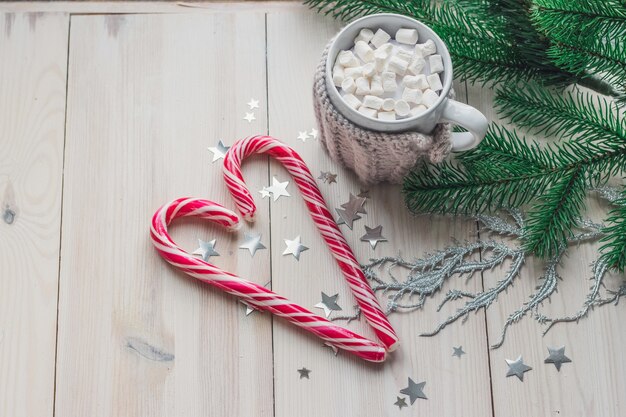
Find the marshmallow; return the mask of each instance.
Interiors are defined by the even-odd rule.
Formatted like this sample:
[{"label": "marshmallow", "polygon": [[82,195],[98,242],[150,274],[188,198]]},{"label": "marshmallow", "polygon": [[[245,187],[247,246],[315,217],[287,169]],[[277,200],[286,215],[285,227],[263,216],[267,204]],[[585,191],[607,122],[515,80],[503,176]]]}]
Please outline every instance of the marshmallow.
[{"label": "marshmallow", "polygon": [[397,89],[396,76],[394,72],[393,72],[387,71],[389,72],[383,72],[381,76],[383,89],[386,92],[395,92]]},{"label": "marshmallow", "polygon": [[343,96],[343,100],[352,108],[357,109],[361,106],[361,102],[357,97],[352,94],[347,94]]},{"label": "marshmallow", "polygon": [[406,102],[418,104],[421,103],[422,95],[422,91],[418,89],[406,88],[405,88],[402,95],[402,99],[406,101]]},{"label": "marshmallow", "polygon": [[406,101],[402,100],[398,100],[395,104],[395,111],[398,116],[405,117],[409,114],[410,110],[410,106]]},{"label": "marshmallow", "polygon": [[379,97],[372,95],[366,95],[363,99],[363,104],[362,102],[363,107],[367,107],[376,110],[380,110],[380,107],[381,109],[383,103],[383,99]]},{"label": "marshmallow", "polygon": [[366,116],[373,118],[376,118],[377,116],[377,111],[373,109],[367,107],[361,106],[358,110],[358,111]]},{"label": "marshmallow", "polygon": [[435,91],[438,91],[443,89],[442,83],[441,83],[439,74],[435,73],[436,74],[431,74],[426,77],[430,88],[431,89]]},{"label": "marshmallow", "polygon": [[351,77],[349,77],[344,79],[341,85],[342,90],[346,93],[351,94],[355,92],[356,90],[356,85],[355,80]]},{"label": "marshmallow", "polygon": [[433,54],[436,53],[437,49],[435,44],[432,40],[431,38],[424,43],[422,45],[422,56],[425,57]]},{"label": "marshmallow", "polygon": [[345,77],[344,69],[340,65],[336,65],[333,69],[332,76],[334,85],[338,87],[342,85],[341,84]]},{"label": "marshmallow", "polygon": [[387,63],[389,72],[390,71],[392,71],[400,75],[404,75],[406,71],[409,63],[401,59],[396,56],[392,56]]},{"label": "marshmallow", "polygon": [[391,38],[391,37],[388,33],[381,29],[378,29],[370,41],[376,48],[378,48],[382,46],[388,42]]},{"label": "marshmallow", "polygon": [[422,90],[429,88],[429,83],[428,83],[426,75],[422,74],[420,74],[416,76],[416,87],[414,88],[418,88]]},{"label": "marshmallow", "polygon": [[354,41],[355,45],[358,41],[363,41],[367,43],[371,40],[374,35],[373,31],[367,28],[363,28],[359,33],[355,39]]},{"label": "marshmallow", "polygon": [[401,28],[396,32],[395,39],[398,42],[403,44],[414,45],[417,43],[418,38],[418,34],[417,30],[413,29]]},{"label": "marshmallow", "polygon": [[369,94],[370,90],[370,83],[368,79],[364,77],[358,77],[355,82],[356,86],[356,90],[355,94],[358,95],[364,95]]},{"label": "marshmallow", "polygon": [[362,67],[362,75],[365,77],[370,78],[376,74],[376,71],[375,64],[371,62],[366,64]]},{"label": "marshmallow", "polygon": [[403,86],[410,88],[416,89],[419,88],[418,85],[418,78],[419,77],[410,75],[405,75],[402,81]]},{"label": "marshmallow", "polygon": [[422,57],[416,56],[415,56],[411,62],[408,67],[408,71],[415,75],[418,75],[422,73],[426,62]]},{"label": "marshmallow", "polygon": [[430,70],[431,74],[436,73],[442,72],[444,69],[443,63],[441,55],[431,55],[429,58]]},{"label": "marshmallow", "polygon": [[[374,53],[375,67],[377,71],[382,72],[392,49],[392,45],[387,43],[382,47],[377,49]],[[389,48],[385,47],[389,45]]]},{"label": "marshmallow", "polygon": [[419,104],[411,109],[410,112],[411,116],[416,116],[422,113],[427,110],[427,107],[421,104]]},{"label": "marshmallow", "polygon": [[344,68],[344,77],[347,78],[355,78],[355,79],[363,75],[363,67],[359,66],[355,67]]},{"label": "marshmallow", "polygon": [[430,89],[427,89],[427,90],[423,92],[422,101],[422,102],[425,106],[429,108],[433,106],[437,101],[439,99],[439,95],[434,91]]},{"label": "marshmallow", "polygon": [[395,109],[395,100],[392,98],[385,98],[382,105],[382,110],[389,112]]},{"label": "marshmallow", "polygon": [[381,96],[385,93],[382,82],[382,77],[378,75],[374,75],[371,79],[370,90],[370,94],[376,96]]},{"label": "marshmallow", "polygon": [[355,45],[354,50],[356,54],[362,61],[366,62],[370,62],[374,60],[374,50],[364,41],[358,41]]},{"label": "marshmallow", "polygon": [[413,53],[402,48],[398,48],[395,53],[395,56],[400,59],[409,63],[412,61],[413,57]]},{"label": "marshmallow", "polygon": [[359,66],[359,62],[358,60],[351,51],[340,51],[337,58],[338,63],[344,67],[355,67]]},{"label": "marshmallow", "polygon": [[396,115],[394,111],[391,111],[387,112],[379,112],[378,115],[378,119],[381,120],[388,121],[392,120],[396,120]]}]

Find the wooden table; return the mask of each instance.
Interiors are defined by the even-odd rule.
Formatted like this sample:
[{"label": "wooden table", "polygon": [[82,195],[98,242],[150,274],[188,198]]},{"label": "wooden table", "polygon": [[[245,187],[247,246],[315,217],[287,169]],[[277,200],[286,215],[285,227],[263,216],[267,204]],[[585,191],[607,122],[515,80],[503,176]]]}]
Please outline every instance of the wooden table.
[{"label": "wooden table", "polygon": [[[160,3],[0,3],[0,209],[17,213],[12,225],[0,220],[0,417],[39,416],[451,416],[613,416],[626,415],[625,306],[600,308],[578,324],[560,325],[542,339],[540,326],[529,317],[511,328],[503,348],[489,350],[509,313],[519,307],[537,284],[542,262],[530,260],[515,287],[491,307],[450,326],[434,338],[418,337],[456,310],[453,302],[438,313],[436,298],[417,313],[390,315],[403,344],[384,365],[368,364],[340,353],[336,358],[320,341],[267,314],[244,315],[244,307],[234,299],[190,279],[163,263],[151,246],[148,235],[149,219],[160,204],[183,195],[206,197],[233,207],[221,177],[221,166],[206,149],[221,139],[227,144],[250,134],[270,134],[292,145],[315,172],[337,172],[337,184],[319,184],[330,206],[337,207],[360,188],[354,176],[331,161],[316,140],[298,141],[297,134],[316,126],[310,97],[312,72],[327,41],[341,25],[292,2],[183,5]],[[320,301],[320,292],[339,293],[339,303],[350,313],[354,301],[292,183],[288,187],[293,197],[271,202],[256,195],[260,210],[257,223],[244,228],[262,234],[265,247],[254,256],[238,248],[241,237],[193,220],[174,227],[174,239],[192,251],[198,239],[217,239],[216,264],[262,284],[270,281],[273,289],[310,308]],[[410,259],[458,240],[477,240],[476,224],[468,220],[411,216],[404,207],[398,186],[373,186],[366,216],[345,233],[359,260],[401,253]],[[572,314],[583,301],[597,247],[586,246],[574,251],[563,267],[560,290],[542,310],[553,315]],[[271,178],[290,180],[285,169],[261,156],[245,164],[244,174],[253,191],[271,183]],[[457,96],[494,118],[491,90],[456,82]],[[427,382],[424,391],[429,398],[399,411],[394,404],[408,377]],[[506,377],[506,360],[521,355],[532,368],[523,381]],[[544,362],[548,346],[562,346],[573,361],[559,371]],[[453,285],[478,292],[502,276],[501,269]],[[389,241],[372,248],[359,240],[366,226],[380,225]],[[299,259],[281,256],[285,240],[300,235],[308,250]],[[243,119],[250,98],[261,100],[252,123]],[[364,321],[349,323],[350,327],[371,335]],[[460,359],[452,356],[452,347],[462,345],[467,354]],[[310,379],[299,379],[298,368],[311,368]],[[606,210],[595,204],[589,215]]]}]

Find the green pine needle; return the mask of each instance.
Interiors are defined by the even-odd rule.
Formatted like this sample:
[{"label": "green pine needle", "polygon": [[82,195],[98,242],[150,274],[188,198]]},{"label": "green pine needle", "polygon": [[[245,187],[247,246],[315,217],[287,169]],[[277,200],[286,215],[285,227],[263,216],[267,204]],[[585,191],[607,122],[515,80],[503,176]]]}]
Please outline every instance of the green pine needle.
[{"label": "green pine needle", "polygon": [[601,98],[595,98],[590,94],[578,92],[568,92],[560,93],[533,84],[529,84],[523,87],[513,86],[504,86],[497,91],[495,101],[496,106],[500,115],[511,120],[514,124],[527,128],[530,132],[566,139],[576,138],[576,140],[595,141],[607,141],[618,144],[626,144],[626,121],[612,102]]},{"label": "green pine needle", "polygon": [[622,198],[614,202],[617,206],[609,212],[609,216],[607,220],[609,225],[602,230],[608,235],[601,240],[606,244],[601,247],[603,254],[601,259],[612,268],[620,272],[624,272],[626,268],[626,187],[622,192]]}]

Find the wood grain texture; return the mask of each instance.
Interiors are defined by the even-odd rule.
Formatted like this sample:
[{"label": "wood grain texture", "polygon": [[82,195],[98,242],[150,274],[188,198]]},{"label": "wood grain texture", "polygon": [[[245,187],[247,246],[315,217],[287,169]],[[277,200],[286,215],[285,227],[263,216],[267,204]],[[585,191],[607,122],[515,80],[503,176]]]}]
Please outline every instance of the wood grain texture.
[{"label": "wood grain texture", "polygon": [[53,407],[56,322],[61,207],[67,47],[69,16],[65,14],[0,13],[0,416],[51,416]]},{"label": "wood grain texture", "polygon": [[[151,215],[161,204],[184,195],[206,197],[234,208],[221,177],[221,163],[211,164],[212,154],[206,150],[221,138],[228,144],[238,137],[266,129],[265,108],[256,111],[256,121],[250,124],[243,119],[250,97],[265,100],[265,19],[261,12],[194,15],[72,16],[69,70],[68,112],[58,345],[56,416],[162,415],[167,416],[265,416],[273,414],[272,395],[271,318],[265,314],[244,315],[244,307],[233,298],[199,283],[166,265],[151,246],[148,233]],[[197,239],[216,239],[219,256],[210,260],[225,268],[261,283],[269,281],[269,250],[259,251],[253,259],[247,251],[238,249],[242,235],[230,235],[216,227],[195,221],[181,221],[173,230],[174,239],[192,252],[197,246]],[[259,159],[246,165],[252,187],[258,188],[267,175],[267,160]],[[269,214],[265,205],[253,230],[262,233],[269,249]]]},{"label": "wood grain texture", "polygon": [[[341,353],[336,357],[316,339],[279,321],[274,322],[274,355],[276,416],[358,415],[398,415],[398,410],[393,404],[410,376],[417,382],[426,381],[425,392],[429,400],[418,400],[411,408],[401,410],[406,415],[491,415],[491,405],[484,317],[481,312],[464,325],[457,323],[434,338],[419,338],[419,334],[432,328],[454,310],[453,305],[437,313],[434,299],[421,311],[408,314],[396,313],[389,318],[401,337],[401,346],[384,365],[369,364]],[[291,145],[302,155],[316,177],[321,170],[338,173],[337,184],[318,183],[330,207],[334,208],[347,201],[349,192],[358,194],[360,188],[355,176],[329,159],[318,141],[311,139],[304,143],[296,139],[299,131],[308,131],[316,125],[310,96],[313,73],[326,43],[340,27],[337,22],[309,11],[297,13],[268,13],[269,123],[270,134]],[[293,197],[272,203],[273,288],[305,306],[312,307],[321,300],[320,292],[339,293],[338,303],[348,313],[352,313],[355,302],[340,272],[308,214],[295,185],[291,183],[288,188]],[[461,239],[474,239],[475,223],[411,216],[404,207],[398,186],[381,185],[371,188],[371,198],[366,205],[368,214],[354,223],[354,231],[341,226],[359,261],[366,262],[371,257],[402,254],[410,258],[449,244],[451,235]],[[378,245],[375,250],[358,239],[365,233],[364,225],[373,226],[383,224],[383,233],[390,241]],[[303,243],[311,249],[302,254],[299,262],[292,257],[275,256],[285,248],[284,239],[292,239],[301,234]],[[271,162],[271,175],[282,181],[289,180],[288,173],[275,162]],[[452,346],[463,345],[468,354],[462,360],[452,357]],[[349,327],[374,337],[364,321],[350,323]],[[304,365],[311,370],[310,380],[300,379],[296,370]],[[480,288],[480,280],[470,280],[464,289],[475,291]],[[463,85],[458,88],[462,100],[464,91]]]},{"label": "wood grain texture", "polygon": [[[626,390],[626,365],[623,359],[623,347],[626,343],[626,328],[623,319],[626,307],[621,303],[615,307],[610,305],[592,311],[588,317],[575,324],[558,324],[542,338],[544,328],[531,318],[532,312],[519,322],[510,327],[504,345],[490,353],[493,380],[494,410],[496,416],[587,416],[615,416],[624,414],[623,394]],[[549,317],[560,317],[574,314],[580,308],[591,285],[591,264],[598,256],[600,244],[594,243],[571,248],[558,272],[562,279],[558,284],[558,289],[538,311]],[[502,328],[508,316],[523,305],[541,282],[540,278],[543,272],[543,261],[530,257],[526,262],[512,290],[500,296],[487,312],[489,341],[492,345],[499,339]],[[489,119],[503,123],[493,109],[493,90],[469,87],[469,104],[479,108]],[[508,367],[504,359],[515,359],[522,354],[525,362],[534,369],[525,374],[523,384],[515,377],[505,378]],[[548,357],[547,347],[557,347],[566,346],[565,354],[574,362],[564,364],[559,373],[553,364],[545,364],[544,359]],[[602,222],[608,207],[591,197],[587,203],[587,217]],[[485,287],[492,286],[505,274],[503,267],[484,273]],[[617,289],[624,276],[608,276],[606,283],[608,288]]]}]

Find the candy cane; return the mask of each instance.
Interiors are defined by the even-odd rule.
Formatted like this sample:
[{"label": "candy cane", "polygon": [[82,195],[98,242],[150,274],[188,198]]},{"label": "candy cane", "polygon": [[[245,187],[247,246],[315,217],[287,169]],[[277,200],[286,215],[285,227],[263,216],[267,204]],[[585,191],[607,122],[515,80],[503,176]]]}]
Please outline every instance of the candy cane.
[{"label": "candy cane", "polygon": [[332,345],[352,353],[368,361],[381,362],[385,360],[386,354],[384,347],[349,330],[338,326],[318,315],[294,303],[262,286],[239,277],[191,255],[175,244],[168,233],[168,225],[176,218],[190,216],[194,216],[210,220],[231,230],[237,230],[241,226],[238,216],[233,212],[216,203],[204,199],[188,198],[180,198],[162,206],[153,216],[151,230],[151,239],[156,249],[165,260],[194,278],[219,288],[238,297],[257,309],[271,312],[318,336]]},{"label": "candy cane", "polygon": [[242,160],[253,154],[268,154],[278,160],[291,174],[302,195],[314,221],[340,267],[366,319],[387,351],[392,351],[396,349],[399,343],[398,338],[382,310],[355,257],[329,210],[310,171],[298,153],[288,146],[274,138],[269,136],[254,136],[237,141],[228,151],[224,160],[224,176],[226,183],[238,209],[246,220],[253,221],[256,210],[254,200],[243,179],[241,168]]}]

